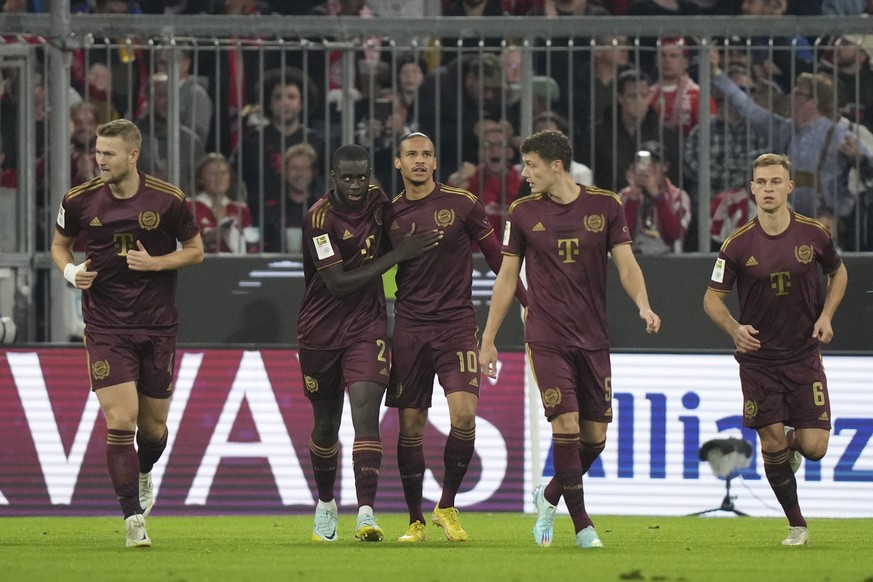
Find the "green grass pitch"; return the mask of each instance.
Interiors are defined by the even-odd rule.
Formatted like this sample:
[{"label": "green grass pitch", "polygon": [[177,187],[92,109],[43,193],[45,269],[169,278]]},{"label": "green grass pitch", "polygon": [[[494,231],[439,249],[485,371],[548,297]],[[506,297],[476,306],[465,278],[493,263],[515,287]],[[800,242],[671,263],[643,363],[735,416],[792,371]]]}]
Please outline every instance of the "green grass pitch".
[{"label": "green grass pitch", "polygon": [[121,518],[36,517],[0,519],[0,578],[4,581],[69,581],[134,580],[157,581],[245,580],[378,581],[573,581],[594,582],[604,580],[693,581],[848,581],[873,582],[873,519],[810,519],[810,546],[785,548],[779,543],[787,532],[785,519],[594,516],[605,549],[576,550],[569,516],[556,518],[555,540],[550,548],[535,547],[530,534],[533,515],[461,513],[462,522],[472,538],[464,544],[447,543],[440,529],[428,524],[428,539],[424,544],[403,545],[393,541],[406,530],[406,515],[384,514],[378,518],[387,535],[383,543],[363,543],[355,540],[353,515],[340,515],[339,541],[332,544],[310,542],[311,516],[199,517],[162,517],[159,513],[148,519],[148,530],[154,545],[147,549],[126,549]]}]

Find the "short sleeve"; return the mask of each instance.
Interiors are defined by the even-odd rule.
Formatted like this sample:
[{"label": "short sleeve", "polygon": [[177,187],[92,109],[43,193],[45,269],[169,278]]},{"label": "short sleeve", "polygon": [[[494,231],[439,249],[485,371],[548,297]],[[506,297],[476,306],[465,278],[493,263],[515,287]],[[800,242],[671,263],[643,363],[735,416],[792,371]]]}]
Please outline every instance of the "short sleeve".
[{"label": "short sleeve", "polygon": [[526,241],[523,229],[521,227],[517,207],[512,209],[504,229],[502,251],[507,255],[523,257],[526,249]]},{"label": "short sleeve", "polygon": [[717,291],[726,292],[730,292],[733,286],[737,276],[736,263],[723,249],[719,254],[713,267],[709,283],[709,287]]},{"label": "short sleeve", "polygon": [[618,245],[631,243],[633,239],[630,233],[624,209],[620,202],[616,200],[615,204],[611,204],[611,215],[609,218],[608,248],[611,249]]},{"label": "short sleeve", "polygon": [[81,230],[79,222],[76,217],[76,212],[73,204],[69,201],[67,197],[64,197],[61,203],[56,220],[56,230],[62,235],[69,238],[76,238]]},{"label": "short sleeve", "polygon": [[188,241],[195,237],[200,231],[199,227],[191,210],[191,206],[185,200],[181,200],[175,203],[175,212],[176,218],[174,226],[175,235],[176,239],[183,242]]},{"label": "short sleeve", "polygon": [[480,241],[489,235],[494,230],[486,214],[484,207],[478,197],[473,203],[472,207],[467,215],[465,225],[473,240]]},{"label": "short sleeve", "polygon": [[306,250],[310,255],[317,270],[320,270],[343,261],[337,238],[332,231],[330,220],[330,213],[326,213],[323,221],[320,227],[311,226],[311,222],[307,216],[307,228],[304,228],[304,239],[303,243]]}]

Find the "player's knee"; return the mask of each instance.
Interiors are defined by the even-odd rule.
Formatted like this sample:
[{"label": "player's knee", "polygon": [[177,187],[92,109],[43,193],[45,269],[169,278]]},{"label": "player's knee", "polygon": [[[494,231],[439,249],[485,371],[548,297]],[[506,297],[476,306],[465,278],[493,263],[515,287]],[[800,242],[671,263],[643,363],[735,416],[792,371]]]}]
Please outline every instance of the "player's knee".
[{"label": "player's knee", "polygon": [[817,443],[808,447],[804,445],[803,452],[803,456],[807,459],[811,461],[819,461],[826,455],[827,451],[827,443],[823,443],[821,444]]},{"label": "player's knee", "polygon": [[333,442],[337,439],[340,426],[340,423],[331,418],[316,418],[313,424],[312,436],[318,443],[328,443]]},{"label": "player's knee", "polygon": [[469,430],[475,428],[476,416],[475,411],[457,411],[451,415],[451,425],[456,428],[464,430]]}]

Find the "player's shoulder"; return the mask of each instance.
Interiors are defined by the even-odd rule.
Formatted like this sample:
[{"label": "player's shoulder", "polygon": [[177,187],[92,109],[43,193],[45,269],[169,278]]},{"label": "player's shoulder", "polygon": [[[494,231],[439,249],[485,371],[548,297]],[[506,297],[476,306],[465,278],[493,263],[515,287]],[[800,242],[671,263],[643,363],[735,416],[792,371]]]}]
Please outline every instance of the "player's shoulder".
[{"label": "player's shoulder", "polygon": [[827,226],[821,222],[819,220],[802,215],[798,213],[795,213],[795,222],[801,228],[807,228],[811,229],[818,234],[821,234],[830,238],[831,234]]},{"label": "player's shoulder", "polygon": [[325,195],[317,200],[308,210],[304,220],[304,224],[314,229],[323,229],[330,211],[333,209],[333,204],[329,196]]},{"label": "player's shoulder", "polygon": [[379,186],[374,184],[371,184],[368,189],[367,197],[369,205],[384,205],[390,202],[390,198],[386,192]]},{"label": "player's shoulder", "polygon": [[441,193],[445,194],[451,197],[459,197],[458,200],[467,201],[471,203],[474,203],[479,199],[469,191],[464,189],[451,186],[444,183],[440,183],[439,188]]},{"label": "player's shoulder", "polygon": [[758,223],[757,218],[753,218],[733,232],[732,234],[727,237],[721,247],[721,252],[726,252],[729,246],[733,245],[736,246],[740,242],[748,240],[750,236],[754,231]]},{"label": "player's shoulder", "polygon": [[98,190],[105,185],[101,178],[98,177],[72,188],[65,194],[64,199],[68,202],[88,195]]},{"label": "player's shoulder", "polygon": [[536,202],[541,200],[544,198],[544,194],[540,193],[535,194],[530,194],[517,199],[511,203],[509,209],[510,215],[515,210],[523,206],[532,202]]},{"label": "player's shoulder", "polygon": [[618,203],[619,207],[622,203],[620,196],[614,192],[610,190],[599,188],[595,186],[587,186],[583,185],[582,187],[585,194],[594,197],[603,197],[599,198],[605,201]]},{"label": "player's shoulder", "polygon": [[143,174],[144,178],[144,187],[152,191],[171,196],[179,201],[186,201],[186,196],[182,190],[176,186],[153,176],[147,174]]}]

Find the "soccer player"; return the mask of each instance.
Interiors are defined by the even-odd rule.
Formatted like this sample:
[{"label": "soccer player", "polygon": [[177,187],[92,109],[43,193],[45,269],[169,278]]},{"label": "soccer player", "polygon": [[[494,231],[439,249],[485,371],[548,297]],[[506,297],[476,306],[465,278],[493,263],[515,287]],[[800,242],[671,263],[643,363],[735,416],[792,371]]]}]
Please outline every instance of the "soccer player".
[{"label": "soccer player", "polygon": [[584,506],[583,476],[605,447],[608,423],[612,420],[612,385],[606,317],[606,282],[607,256],[611,253],[624,289],[636,305],[649,333],[658,333],[661,319],[650,308],[643,274],[631,250],[631,238],[619,198],[612,192],[575,183],[569,171],[573,150],[565,134],[555,130],[545,130],[526,137],[521,147],[524,168],[522,174],[531,186],[532,195],[517,200],[509,209],[509,219],[503,241],[504,261],[496,281],[479,356],[484,373],[496,379],[498,354],[493,341],[512,301],[513,283],[525,263],[530,301],[525,320],[525,338],[530,364],[541,394],[545,415],[552,426],[555,476],[547,485],[536,487],[533,496],[539,514],[532,533],[537,544],[544,547],[551,545],[556,504],[563,495],[573,521],[578,548],[599,548],[603,545]]},{"label": "soccer player", "polygon": [[359,511],[355,536],[362,541],[373,542],[383,540],[383,532],[372,515],[382,458],[379,424],[379,414],[389,375],[386,308],[380,275],[400,261],[411,259],[436,246],[442,236],[437,228],[414,234],[415,225],[411,226],[392,251],[380,256],[382,241],[382,213],[388,197],[378,188],[370,185],[371,170],[368,151],[359,145],[346,145],[337,149],[333,157],[331,175],[335,187],[310,207],[303,224],[305,292],[298,320],[299,359],[306,394],[312,406],[314,424],[309,443],[310,455],[319,498],[311,537],[313,541],[332,542],[337,540],[338,513],[334,493],[339,445],[338,437],[344,402],[344,390],[348,387],[355,437],[352,454]]},{"label": "soccer player", "polygon": [[[445,472],[441,497],[433,512],[433,523],[443,529],[448,541],[463,542],[469,537],[459,522],[455,499],[474,452],[475,426],[480,380],[477,344],[477,326],[471,297],[472,283],[472,247],[477,243],[494,273],[500,269],[501,257],[497,240],[481,202],[467,191],[435,182],[434,175],[437,165],[434,144],[428,136],[417,132],[406,135],[399,141],[394,166],[401,171],[404,189],[386,209],[384,227],[395,247],[411,226],[437,228],[444,232],[444,238],[435,250],[398,266],[391,377],[386,404],[399,409],[398,465],[411,523],[399,542],[421,542],[426,540],[425,520],[422,511],[422,494],[425,465],[423,442],[436,374],[445,391],[452,424],[444,450]],[[523,287],[518,287],[519,300],[526,304]]]},{"label": "soccer player", "polygon": [[[733,339],[744,400],[743,425],[756,430],[760,441],[766,476],[789,521],[789,534],[781,543],[788,546],[803,545],[808,541],[807,523],[800,510],[795,475],[803,457],[817,461],[826,454],[831,426],[827,381],[821,358],[820,345],[833,339],[832,319],[845,293],[848,279],[847,271],[834,247],[829,231],[819,222],[796,213],[788,207],[788,197],[795,185],[790,177],[791,165],[787,156],[769,153],[760,156],[754,161],[751,189],[757,208],[757,217],[740,227],[723,243],[704,298],[704,309],[712,321]],[[735,283],[738,291],[740,311],[738,320],[733,318],[724,300]],[[828,276],[827,294],[823,299],[819,268]]]},{"label": "soccer player", "polygon": [[[90,382],[106,419],[107,433],[106,459],[113,486],[125,517],[127,547],[146,547],[152,545],[144,524],[155,503],[150,471],[161,456],[167,443],[167,417],[172,393],[178,313],[174,304],[177,270],[201,262],[204,254],[201,236],[182,191],[168,183],[137,170],[142,134],[132,122],[120,118],[97,127],[96,160],[101,175],[70,190],[64,197],[57,218],[56,232],[51,249],[53,261],[69,283],[82,290],[82,307]],[[86,261],[74,265],[73,242],[84,233]]]}]

